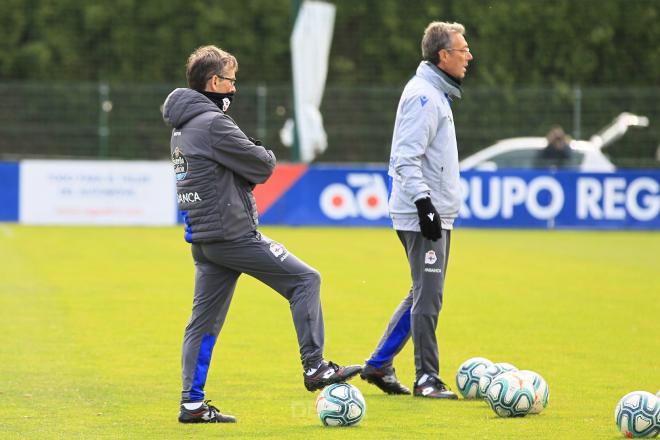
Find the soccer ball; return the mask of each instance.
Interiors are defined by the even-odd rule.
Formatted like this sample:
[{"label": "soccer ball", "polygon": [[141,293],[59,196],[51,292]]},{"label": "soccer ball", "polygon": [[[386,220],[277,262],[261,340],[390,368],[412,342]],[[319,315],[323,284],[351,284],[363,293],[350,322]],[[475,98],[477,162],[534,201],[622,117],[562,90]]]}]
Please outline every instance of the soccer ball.
[{"label": "soccer ball", "polygon": [[479,357],[475,357],[465,361],[458,369],[456,375],[456,384],[458,389],[462,396],[466,399],[482,398],[478,385],[481,377],[487,368],[493,365],[493,362],[485,358]]},{"label": "soccer ball", "polygon": [[531,409],[534,403],[535,395],[533,385],[527,376],[512,371],[498,375],[491,383],[485,396],[485,399],[496,414],[501,417],[521,417],[527,415]]},{"label": "soccer ball", "polygon": [[617,428],[624,436],[629,438],[636,437],[652,437],[657,436],[660,432],[660,399],[649,392],[643,391],[635,391],[625,395],[616,406],[614,414]]},{"label": "soccer ball", "polygon": [[535,393],[535,400],[529,412],[531,414],[537,414],[543,411],[547,407],[549,400],[549,388],[544,378],[537,373],[529,370],[521,370],[519,374],[527,376],[532,383]]},{"label": "soccer ball", "polygon": [[511,364],[507,363],[495,363],[486,369],[479,380],[478,391],[482,397],[486,396],[488,389],[494,378],[501,374],[505,372],[514,371],[519,371],[516,367]]},{"label": "soccer ball", "polygon": [[345,383],[336,383],[325,387],[320,393],[316,401],[316,407],[317,413],[323,425],[328,426],[346,426],[358,424],[365,414],[366,410],[366,403],[360,391],[355,386]]}]

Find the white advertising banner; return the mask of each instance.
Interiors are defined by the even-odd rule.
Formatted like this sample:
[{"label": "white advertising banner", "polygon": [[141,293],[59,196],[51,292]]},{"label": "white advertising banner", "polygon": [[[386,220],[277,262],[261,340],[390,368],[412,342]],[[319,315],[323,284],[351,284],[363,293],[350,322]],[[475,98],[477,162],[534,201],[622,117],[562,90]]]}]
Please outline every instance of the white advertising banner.
[{"label": "white advertising banner", "polygon": [[172,225],[176,223],[176,187],[171,162],[123,161],[81,161],[27,160],[20,163],[19,222],[26,224],[114,225]]}]

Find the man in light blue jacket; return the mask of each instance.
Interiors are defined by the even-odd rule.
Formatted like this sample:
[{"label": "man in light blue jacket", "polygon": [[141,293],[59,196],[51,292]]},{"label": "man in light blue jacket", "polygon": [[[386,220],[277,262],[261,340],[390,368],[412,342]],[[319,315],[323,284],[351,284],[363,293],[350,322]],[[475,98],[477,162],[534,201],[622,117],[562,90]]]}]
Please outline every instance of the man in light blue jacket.
[{"label": "man in light blue jacket", "polygon": [[399,102],[394,129],[389,169],[393,182],[389,208],[394,228],[405,249],[412,275],[412,288],[396,310],[376,348],[363,369],[361,377],[389,394],[410,394],[410,390],[399,382],[393,369],[393,360],[411,336],[413,340],[416,374],[413,394],[420,397],[454,399],[458,398],[439,377],[439,357],[435,332],[442,301],[453,223],[459,212],[461,201],[457,144],[451,105],[452,99],[461,97],[461,82],[465,75],[468,64],[473,58],[464,36],[465,28],[457,23],[432,22],[425,30],[421,45],[424,60],[418,66],[415,76],[407,83]]}]

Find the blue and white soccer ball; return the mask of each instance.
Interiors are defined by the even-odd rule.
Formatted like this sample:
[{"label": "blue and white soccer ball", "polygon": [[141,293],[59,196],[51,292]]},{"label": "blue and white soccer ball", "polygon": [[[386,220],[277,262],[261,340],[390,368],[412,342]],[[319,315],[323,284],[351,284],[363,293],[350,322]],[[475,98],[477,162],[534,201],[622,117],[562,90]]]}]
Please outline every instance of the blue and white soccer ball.
[{"label": "blue and white soccer ball", "polygon": [[534,403],[535,395],[533,384],[528,377],[517,372],[512,371],[498,375],[491,383],[484,398],[496,414],[501,417],[521,417],[527,415],[530,411]]},{"label": "blue and white soccer ball", "polygon": [[624,436],[629,438],[638,437],[654,437],[660,434],[660,399],[649,392],[643,391],[635,391],[625,395],[617,404],[614,412],[616,427]]},{"label": "blue and white soccer ball", "polygon": [[538,414],[546,408],[549,402],[549,388],[544,378],[536,372],[528,370],[521,370],[519,373],[529,378],[533,385],[535,393],[535,399],[529,414]]},{"label": "blue and white soccer ball", "polygon": [[461,364],[456,373],[456,382],[457,388],[463,397],[466,399],[483,398],[479,390],[479,380],[488,367],[492,366],[494,362],[482,357],[475,357],[467,360]]},{"label": "blue and white soccer ball", "polygon": [[328,426],[347,426],[354,425],[360,422],[364,416],[366,411],[366,403],[359,389],[352,385],[347,383],[336,383],[325,387],[320,393],[316,401],[316,407],[317,413],[323,425]]},{"label": "blue and white soccer ball", "polygon": [[485,398],[489,387],[494,379],[499,375],[505,372],[514,371],[519,371],[516,367],[511,364],[507,363],[495,363],[486,369],[480,378],[478,388],[480,395]]}]

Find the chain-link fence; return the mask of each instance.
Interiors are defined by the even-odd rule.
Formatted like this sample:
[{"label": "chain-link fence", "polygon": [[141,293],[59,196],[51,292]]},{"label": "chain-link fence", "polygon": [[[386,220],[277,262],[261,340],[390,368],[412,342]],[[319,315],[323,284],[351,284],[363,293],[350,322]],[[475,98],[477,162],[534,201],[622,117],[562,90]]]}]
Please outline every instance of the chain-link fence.
[{"label": "chain-link fence", "polygon": [[[169,131],[161,119],[160,106],[174,85],[63,83],[15,83],[0,83],[0,159],[59,158],[166,159],[169,154]],[[576,138],[588,138],[623,111],[648,116],[650,127],[642,129],[633,128],[621,139],[606,150],[617,166],[631,168],[660,166],[656,154],[660,139],[660,88],[578,88],[570,89],[526,88],[518,89],[472,88],[467,84],[463,99],[455,101],[453,108],[461,158],[503,138],[521,136],[544,136],[552,125],[559,124]],[[323,162],[386,162],[389,154],[393,123],[401,88],[369,86],[330,86],[326,88],[321,110],[329,142],[328,150],[316,160]],[[291,151],[280,142],[279,131],[291,114],[291,88],[287,85],[241,86],[229,112],[247,134],[262,139],[283,162],[291,159]]]}]

